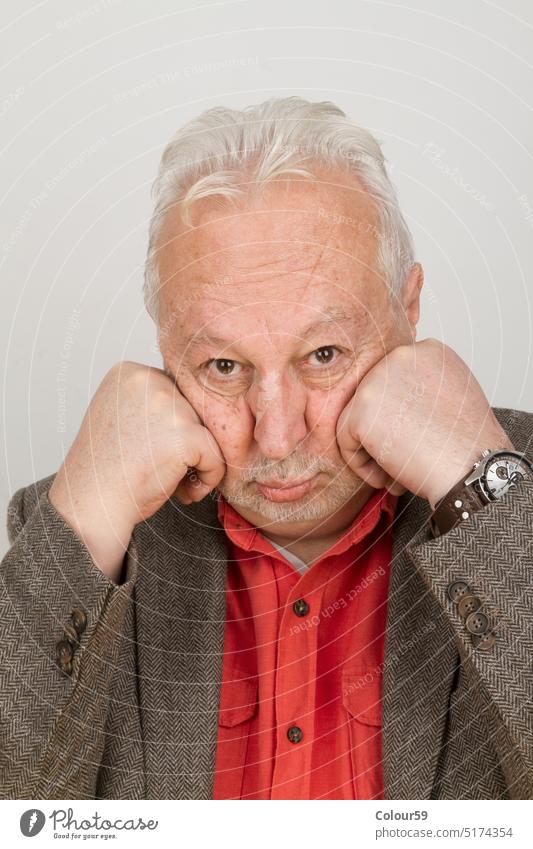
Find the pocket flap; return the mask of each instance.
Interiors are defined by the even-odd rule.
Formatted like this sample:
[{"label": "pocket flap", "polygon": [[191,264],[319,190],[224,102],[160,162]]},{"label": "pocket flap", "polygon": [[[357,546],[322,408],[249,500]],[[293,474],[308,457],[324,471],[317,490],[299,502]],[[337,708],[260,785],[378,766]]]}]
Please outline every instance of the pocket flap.
[{"label": "pocket flap", "polygon": [[345,671],[342,675],[342,693],[343,705],[353,718],[363,723],[370,725],[381,726],[382,722],[381,695],[382,691],[381,686],[382,673],[378,666],[365,669]]},{"label": "pocket flap", "polygon": [[242,678],[238,677],[223,683],[221,690],[221,699],[219,715],[219,724],[225,727],[233,727],[251,718],[255,713],[257,706],[257,697],[258,687],[257,678]]}]

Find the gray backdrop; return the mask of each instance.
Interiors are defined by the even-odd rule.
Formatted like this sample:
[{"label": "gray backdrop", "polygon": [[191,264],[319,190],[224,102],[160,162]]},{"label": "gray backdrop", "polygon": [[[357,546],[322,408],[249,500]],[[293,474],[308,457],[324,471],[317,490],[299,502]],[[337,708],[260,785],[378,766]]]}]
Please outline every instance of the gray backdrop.
[{"label": "gray backdrop", "polygon": [[[1,515],[14,489],[56,471],[78,428],[85,408],[104,374],[115,361],[127,358],[159,366],[153,326],[144,312],[141,291],[151,187],[163,146],[180,124],[211,105],[228,104],[239,108],[275,95],[299,94],[308,98],[333,100],[384,142],[384,151],[426,273],[419,339],[434,335],[455,348],[471,367],[493,405],[533,410],[530,297],[533,267],[532,70],[533,8],[527,0],[498,2],[439,0],[382,1],[244,0],[199,3],[194,0],[52,0],[37,2],[3,0],[0,24],[1,215],[0,236],[2,407]],[[8,547],[2,518],[0,554]]]}]

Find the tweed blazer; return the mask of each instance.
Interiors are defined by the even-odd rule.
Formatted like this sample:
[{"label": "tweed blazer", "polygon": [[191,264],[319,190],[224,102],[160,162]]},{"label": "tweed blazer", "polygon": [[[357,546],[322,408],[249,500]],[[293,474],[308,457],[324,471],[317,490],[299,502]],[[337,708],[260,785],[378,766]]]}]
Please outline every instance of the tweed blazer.
[{"label": "tweed blazer", "polygon": [[[0,599],[0,794],[1,798],[98,799],[212,799],[223,649],[227,560],[226,536],[217,519],[216,501],[210,496],[187,507],[170,498],[154,516],[136,526],[126,554],[124,582],[116,585],[95,566],[87,550],[47,498],[53,475],[15,492],[8,507],[8,528],[11,547],[1,564]],[[407,492],[399,499],[394,526],[382,686],[382,747],[384,791],[386,799],[533,799],[532,651],[533,647],[532,539],[533,481],[524,481],[515,491],[490,504],[441,537],[433,540],[427,523],[431,510],[426,501]],[[446,588],[462,578],[481,601],[498,637],[491,650],[478,650]],[[55,663],[56,647],[72,609],[84,610],[88,622],[74,655],[72,674],[65,674]],[[494,412],[514,445],[532,457],[533,413],[495,407]]]}]

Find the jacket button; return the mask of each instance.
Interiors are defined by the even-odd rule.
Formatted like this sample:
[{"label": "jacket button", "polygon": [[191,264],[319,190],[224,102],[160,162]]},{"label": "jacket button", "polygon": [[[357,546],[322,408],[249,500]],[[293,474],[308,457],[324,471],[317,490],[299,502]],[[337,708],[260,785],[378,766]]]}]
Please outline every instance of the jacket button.
[{"label": "jacket button", "polygon": [[60,669],[70,675],[72,671],[72,659],[73,655],[71,646],[66,640],[61,640],[56,645],[56,662]]},{"label": "jacket button", "polygon": [[79,635],[77,631],[73,625],[69,624],[64,626],[64,637],[74,650],[79,644]]},{"label": "jacket button", "polygon": [[470,588],[465,581],[460,579],[450,584],[447,589],[447,593],[449,598],[452,602],[457,604],[461,597],[470,593]]},{"label": "jacket button", "polygon": [[464,595],[459,599],[458,606],[458,611],[462,618],[466,618],[470,614],[477,611],[481,606],[481,601],[478,597],[471,595]]},{"label": "jacket button", "polygon": [[496,640],[496,634],[492,631],[488,631],[481,635],[475,635],[472,637],[472,641],[475,648],[485,651],[491,650],[495,644]]},{"label": "jacket button", "polygon": [[65,640],[60,640],[56,645],[56,656],[58,663],[62,664],[67,662],[71,660],[73,656],[72,646]]},{"label": "jacket button", "polygon": [[300,617],[306,616],[309,612],[309,606],[307,602],[303,599],[299,599],[294,602],[293,606],[293,610],[296,615]]},{"label": "jacket button", "polygon": [[77,632],[81,635],[84,631],[86,627],[87,623],[87,615],[83,610],[79,609],[74,609],[71,613],[71,622]]},{"label": "jacket button", "polygon": [[297,726],[291,726],[287,732],[287,736],[290,742],[294,744],[301,742],[303,736],[303,732],[301,728]]},{"label": "jacket button", "polygon": [[482,612],[478,611],[472,613],[466,618],[465,625],[467,630],[474,635],[481,635],[488,631],[489,625],[488,617]]},{"label": "jacket button", "polygon": [[66,674],[69,675],[73,674],[72,673],[73,665],[72,660],[60,665],[59,666],[60,670]]}]

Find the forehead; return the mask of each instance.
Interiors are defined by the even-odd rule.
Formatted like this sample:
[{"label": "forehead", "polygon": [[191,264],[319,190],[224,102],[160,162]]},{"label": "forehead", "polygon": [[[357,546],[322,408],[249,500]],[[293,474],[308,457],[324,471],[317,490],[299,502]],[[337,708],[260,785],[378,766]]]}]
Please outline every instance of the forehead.
[{"label": "forehead", "polygon": [[193,208],[193,229],[185,228],[175,210],[168,214],[160,240],[161,322],[173,322],[189,336],[207,323],[212,324],[217,321],[256,324],[267,317],[270,329],[282,332],[292,325],[332,315],[336,318],[343,314],[359,316],[383,303],[387,288],[375,270],[378,218],[374,203],[357,178],[323,170],[315,181],[293,180],[271,184],[257,198],[236,205],[218,204],[212,198],[198,201]]}]

